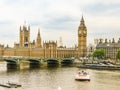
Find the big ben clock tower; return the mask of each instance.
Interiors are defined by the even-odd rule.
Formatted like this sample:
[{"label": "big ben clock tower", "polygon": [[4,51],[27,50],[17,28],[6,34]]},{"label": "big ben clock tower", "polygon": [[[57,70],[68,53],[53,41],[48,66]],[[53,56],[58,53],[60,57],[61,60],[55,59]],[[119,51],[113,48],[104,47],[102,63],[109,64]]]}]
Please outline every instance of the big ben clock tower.
[{"label": "big ben clock tower", "polygon": [[82,57],[86,56],[87,51],[86,47],[87,39],[86,41],[87,37],[87,29],[85,25],[83,15],[80,22],[80,26],[78,28],[78,57]]}]

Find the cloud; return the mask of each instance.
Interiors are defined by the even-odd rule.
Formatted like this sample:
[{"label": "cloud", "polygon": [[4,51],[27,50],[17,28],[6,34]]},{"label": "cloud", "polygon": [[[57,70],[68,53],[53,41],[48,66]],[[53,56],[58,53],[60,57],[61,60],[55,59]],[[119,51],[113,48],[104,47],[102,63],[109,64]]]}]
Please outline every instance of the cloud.
[{"label": "cloud", "polygon": [[92,4],[86,7],[88,12],[93,14],[94,15],[105,15],[108,14],[106,15],[111,14],[113,13],[117,11],[115,10],[120,11],[120,3],[109,3],[111,4],[105,3],[94,3],[96,4]]},{"label": "cloud", "polygon": [[[60,35],[63,39],[64,45],[71,46],[75,43],[77,44],[77,30],[80,23],[81,16],[83,15],[85,19],[85,23],[87,27],[88,31],[88,43],[89,43],[93,42],[94,38],[99,37],[110,37],[109,35],[113,36],[113,37],[118,35],[118,37],[120,33],[119,29],[120,29],[119,25],[120,21],[119,15],[120,17],[120,0],[103,0],[105,1],[99,0],[89,0],[91,1],[85,0],[0,0],[0,12],[1,10],[0,19],[0,43],[7,44],[9,43],[12,47],[14,43],[15,42],[19,42],[19,26],[25,23],[24,22],[24,21],[28,22],[26,24],[31,26],[31,41],[37,37],[38,28],[40,28],[41,32],[42,40],[59,40]],[[112,32],[117,32],[115,33]]]}]

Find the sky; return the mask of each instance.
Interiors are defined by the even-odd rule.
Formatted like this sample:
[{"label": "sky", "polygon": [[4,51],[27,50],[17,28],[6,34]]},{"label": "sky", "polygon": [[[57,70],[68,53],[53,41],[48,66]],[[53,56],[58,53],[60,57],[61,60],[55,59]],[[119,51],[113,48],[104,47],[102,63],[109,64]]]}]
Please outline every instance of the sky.
[{"label": "sky", "polygon": [[78,44],[78,40],[77,33],[80,22],[82,15],[83,15],[87,29],[87,33],[88,35],[87,40],[87,44],[93,44],[95,38],[106,38],[110,39],[114,38],[118,39],[120,35],[120,0],[0,0],[0,44],[4,44],[6,46],[7,44],[12,47],[14,46],[14,43],[19,43],[19,30],[20,26],[25,24],[30,26],[31,29],[30,32],[31,39],[30,37],[31,42],[36,39],[38,31],[38,27],[40,30],[42,41],[50,41],[48,40],[58,41],[58,45],[61,37],[62,39],[63,46],[71,47]]}]

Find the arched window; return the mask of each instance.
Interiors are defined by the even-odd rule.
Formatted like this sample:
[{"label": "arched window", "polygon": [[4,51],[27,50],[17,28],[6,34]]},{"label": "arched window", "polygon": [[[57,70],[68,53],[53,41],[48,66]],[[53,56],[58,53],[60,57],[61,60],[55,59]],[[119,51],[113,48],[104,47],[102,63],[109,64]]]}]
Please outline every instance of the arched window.
[{"label": "arched window", "polygon": [[25,38],[25,42],[28,42],[28,38],[26,36]]}]

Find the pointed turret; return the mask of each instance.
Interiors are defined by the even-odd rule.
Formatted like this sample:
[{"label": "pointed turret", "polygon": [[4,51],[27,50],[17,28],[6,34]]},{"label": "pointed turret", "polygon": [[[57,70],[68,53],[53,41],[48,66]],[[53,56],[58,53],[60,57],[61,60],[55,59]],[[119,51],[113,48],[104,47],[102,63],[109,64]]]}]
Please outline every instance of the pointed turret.
[{"label": "pointed turret", "polygon": [[120,39],[119,37],[118,43],[120,43]]},{"label": "pointed turret", "polygon": [[113,37],[112,42],[113,43],[115,43],[115,39]]},{"label": "pointed turret", "polygon": [[38,29],[38,32],[36,42],[36,47],[42,47],[41,42],[40,29]]},{"label": "pointed turret", "polygon": [[83,15],[80,22],[80,27],[87,27],[85,25]]},{"label": "pointed turret", "polygon": [[28,30],[30,31],[30,26],[28,26]]},{"label": "pointed turret", "polygon": [[82,20],[84,23],[84,19],[82,14],[81,22]]},{"label": "pointed turret", "polygon": [[38,29],[38,37],[40,37],[40,29]]},{"label": "pointed turret", "polygon": [[20,32],[21,30],[21,25],[20,27]]}]

